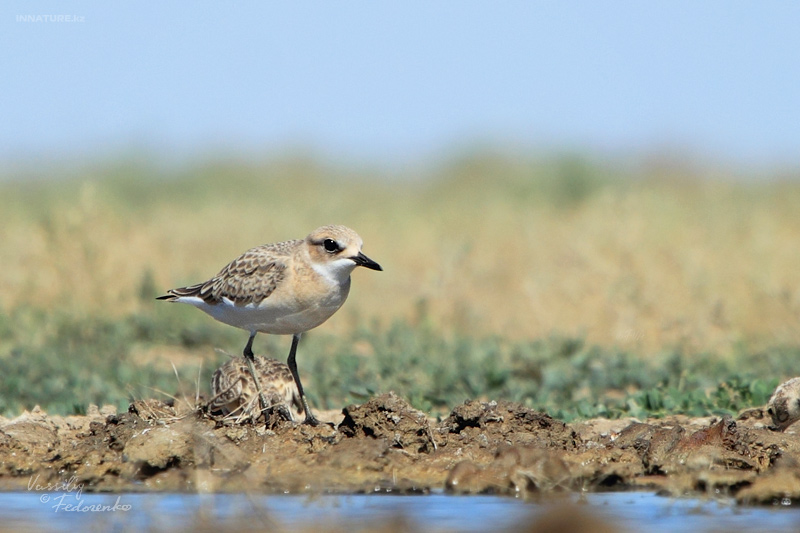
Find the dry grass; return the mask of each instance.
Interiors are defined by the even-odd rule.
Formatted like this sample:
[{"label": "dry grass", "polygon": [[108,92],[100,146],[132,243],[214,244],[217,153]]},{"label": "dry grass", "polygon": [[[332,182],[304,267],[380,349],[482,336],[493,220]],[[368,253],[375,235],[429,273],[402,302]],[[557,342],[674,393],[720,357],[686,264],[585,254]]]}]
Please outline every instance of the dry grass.
[{"label": "dry grass", "polygon": [[666,177],[645,171],[626,179],[608,179],[609,171],[570,161],[532,163],[488,157],[460,161],[428,172],[427,180],[372,179],[377,172],[362,169],[356,174],[299,160],[251,166],[217,164],[167,175],[145,167],[90,169],[67,181],[0,185],[0,310],[11,314],[22,304],[113,316],[148,310],[162,290],[207,278],[244,249],[261,243],[300,237],[324,223],[343,223],[356,229],[365,240],[365,252],[383,265],[385,273],[356,272],[350,303],[323,328],[334,333],[373,318],[386,322],[403,317],[414,320],[421,308],[446,333],[494,334],[533,339],[556,333],[584,337],[588,342],[651,354],[668,347],[725,354],[743,344],[752,347],[800,343],[800,184],[770,183],[759,185],[703,180],[703,176]]}]

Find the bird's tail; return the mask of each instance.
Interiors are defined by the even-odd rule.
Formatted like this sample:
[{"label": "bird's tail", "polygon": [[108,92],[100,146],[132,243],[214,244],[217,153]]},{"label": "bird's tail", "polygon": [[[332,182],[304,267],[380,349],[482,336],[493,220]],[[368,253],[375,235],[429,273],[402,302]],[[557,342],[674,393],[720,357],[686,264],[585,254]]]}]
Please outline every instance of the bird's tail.
[{"label": "bird's tail", "polygon": [[206,283],[200,283],[195,285],[179,288],[172,289],[168,290],[166,295],[163,295],[156,298],[157,300],[174,301],[178,301],[180,298],[185,297],[201,296],[202,289]]}]

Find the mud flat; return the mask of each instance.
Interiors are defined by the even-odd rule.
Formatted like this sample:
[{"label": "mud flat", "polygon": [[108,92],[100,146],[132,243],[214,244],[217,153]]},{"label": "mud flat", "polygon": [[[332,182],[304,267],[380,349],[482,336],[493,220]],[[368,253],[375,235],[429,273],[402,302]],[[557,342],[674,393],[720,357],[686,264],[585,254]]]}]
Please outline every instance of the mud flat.
[{"label": "mud flat", "polygon": [[678,416],[640,421],[596,419],[568,424],[514,403],[469,401],[455,407],[447,418],[437,422],[411,407],[392,392],[337,412],[321,413],[334,423],[317,427],[291,424],[274,417],[265,423],[236,425],[214,420],[198,408],[155,400],[135,401],[125,413],[93,406],[85,416],[50,416],[37,408],[12,419],[0,419],[0,490],[68,490],[79,485],[84,492],[139,492],[370,493],[423,493],[442,488],[455,494],[495,494],[534,498],[571,491],[652,490],[664,495],[730,497],[745,505],[800,503],[800,435],[770,431],[767,421],[757,409],[735,418],[691,418]]}]

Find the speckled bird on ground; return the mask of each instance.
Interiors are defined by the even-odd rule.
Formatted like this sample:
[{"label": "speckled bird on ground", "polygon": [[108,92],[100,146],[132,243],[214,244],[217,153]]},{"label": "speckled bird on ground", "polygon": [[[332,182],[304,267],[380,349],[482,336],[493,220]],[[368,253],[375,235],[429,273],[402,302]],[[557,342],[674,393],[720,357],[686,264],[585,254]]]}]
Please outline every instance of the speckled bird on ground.
[{"label": "speckled bird on ground", "polygon": [[224,267],[217,275],[202,283],[170,290],[158,299],[193,305],[219,321],[248,331],[250,335],[243,352],[255,380],[262,409],[268,406],[253,366],[252,344],[257,332],[293,336],[287,363],[298,389],[305,413],[305,423],[315,425],[320,424],[310,409],[297,371],[296,350],[302,333],[319,326],[334,314],[344,303],[349,293],[351,282],[350,274],[358,265],[381,272],[381,266],[362,253],[363,241],[355,231],[342,225],[327,225],[314,230],[306,238],[258,246],[247,251]]}]

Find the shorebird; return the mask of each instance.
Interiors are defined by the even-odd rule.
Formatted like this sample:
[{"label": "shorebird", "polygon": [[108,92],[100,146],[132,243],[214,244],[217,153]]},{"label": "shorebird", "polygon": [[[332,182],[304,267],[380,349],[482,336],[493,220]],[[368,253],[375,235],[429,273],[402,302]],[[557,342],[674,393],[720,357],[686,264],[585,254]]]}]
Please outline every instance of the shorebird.
[{"label": "shorebird", "polygon": [[[213,396],[208,405],[210,413],[234,418],[238,422],[249,419],[255,421],[262,412],[258,407],[259,396],[246,359],[242,357],[233,357],[213,373],[211,388]],[[302,402],[291,372],[287,365],[273,358],[255,357],[253,362],[258,381],[263,388],[262,393],[269,403],[268,407],[274,409],[286,420],[295,422],[303,412]]]},{"label": "shorebird", "polygon": [[767,404],[767,413],[771,416],[773,423],[778,431],[784,431],[790,426],[800,419],[800,377],[795,377],[779,385],[774,392]]},{"label": "shorebird", "polygon": [[300,396],[305,414],[305,423],[317,426],[319,422],[310,410],[298,373],[296,361],[297,346],[303,333],[322,324],[340,308],[348,296],[351,282],[350,274],[358,265],[381,272],[381,266],[361,252],[363,241],[355,231],[340,225],[328,225],[316,229],[304,239],[262,245],[248,250],[224,267],[218,274],[207,281],[186,287],[172,289],[157,299],[193,305],[221,322],[249,331],[250,335],[243,352],[257,387],[262,410],[269,405],[262,391],[253,363],[252,343],[258,332],[292,336],[292,343],[287,362]]}]

